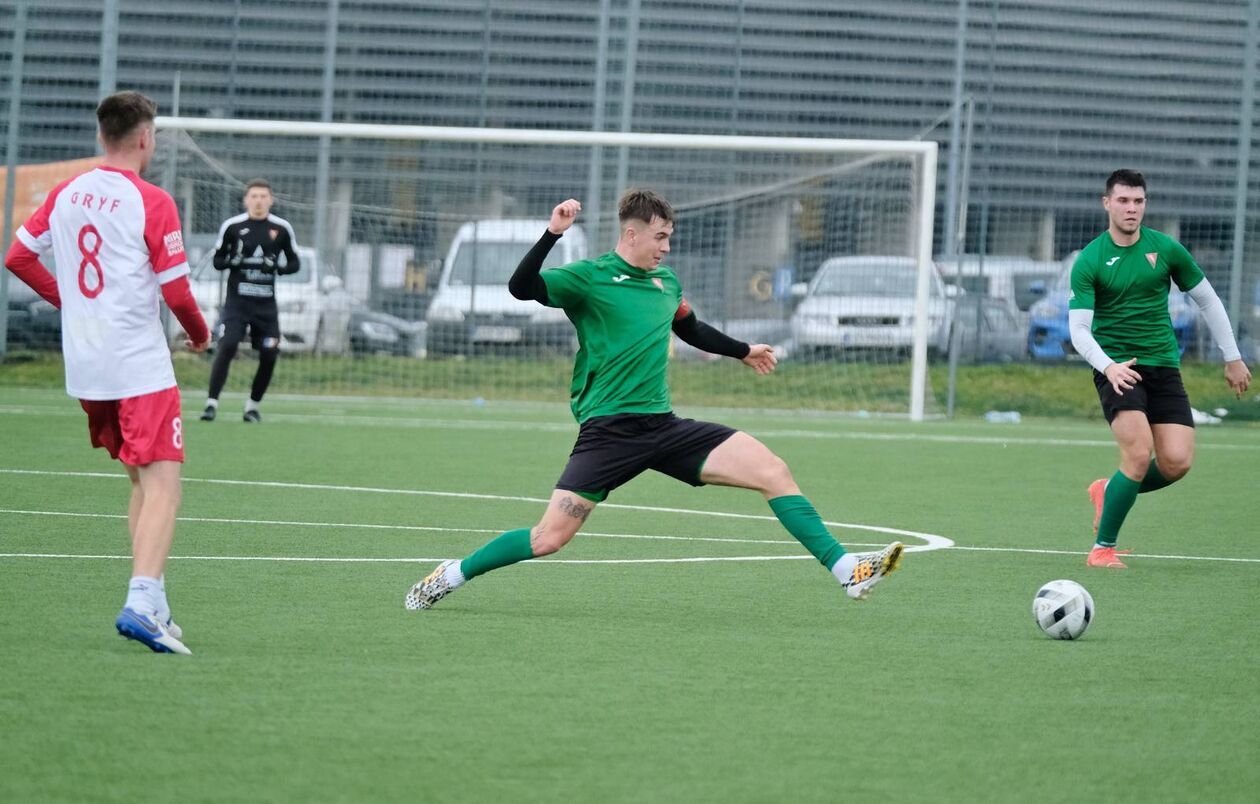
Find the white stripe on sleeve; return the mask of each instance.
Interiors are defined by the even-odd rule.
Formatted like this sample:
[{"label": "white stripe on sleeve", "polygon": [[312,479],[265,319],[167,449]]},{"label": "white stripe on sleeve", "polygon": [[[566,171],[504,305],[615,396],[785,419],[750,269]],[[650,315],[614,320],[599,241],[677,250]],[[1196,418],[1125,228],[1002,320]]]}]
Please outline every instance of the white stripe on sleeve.
[{"label": "white stripe on sleeve", "polygon": [[37,238],[30,234],[30,233],[23,224],[17,229],[16,234],[18,240],[22,242],[25,247],[37,255],[42,255],[51,247],[52,243],[51,229],[47,230],[44,234]]},{"label": "white stripe on sleeve", "polygon": [[274,215],[269,215],[269,217],[272,221],[281,225],[286,229],[289,235],[291,247],[296,251],[297,247],[296,237],[292,226],[287,220]]},{"label": "white stripe on sleeve", "polygon": [[168,268],[156,274],[157,281],[160,285],[164,285],[190,273],[190,268],[187,262],[182,262],[179,264]]}]

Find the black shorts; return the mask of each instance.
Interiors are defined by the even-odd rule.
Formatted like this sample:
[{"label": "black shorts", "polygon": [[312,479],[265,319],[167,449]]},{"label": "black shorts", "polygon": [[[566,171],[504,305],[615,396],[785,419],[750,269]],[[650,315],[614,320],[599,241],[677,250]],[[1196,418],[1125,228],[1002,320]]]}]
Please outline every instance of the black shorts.
[{"label": "black shorts", "polygon": [[681,418],[671,413],[656,414],[618,414],[593,418],[582,424],[568,462],[555,488],[572,491],[595,502],[604,501],[610,492],[647,470],[651,469],[695,486],[701,486],[700,474],[704,464],[712,450],[735,434],[736,430],[723,425]]},{"label": "black shorts", "polygon": [[254,301],[229,301],[225,306],[220,323],[221,329],[220,338],[230,337],[235,343],[243,340],[248,329],[252,347],[256,350],[264,348],[279,349],[281,334],[276,304],[273,299],[262,302]]},{"label": "black shorts", "polygon": [[1189,399],[1184,387],[1179,369],[1171,367],[1154,367],[1134,365],[1133,369],[1142,377],[1135,387],[1118,396],[1111,384],[1102,373],[1095,370],[1093,375],[1104,415],[1108,423],[1112,423],[1118,412],[1126,410],[1138,410],[1145,414],[1150,424],[1179,424],[1194,427]]}]

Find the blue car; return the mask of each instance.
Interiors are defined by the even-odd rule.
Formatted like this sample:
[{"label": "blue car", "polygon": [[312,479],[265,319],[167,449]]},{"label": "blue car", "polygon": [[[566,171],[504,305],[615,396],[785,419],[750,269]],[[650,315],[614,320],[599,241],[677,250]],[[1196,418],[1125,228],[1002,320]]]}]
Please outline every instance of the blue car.
[{"label": "blue car", "polygon": [[[1070,339],[1068,316],[1068,299],[1072,258],[1069,258],[1062,273],[1051,288],[1043,292],[1044,296],[1030,307],[1030,322],[1028,336],[1028,352],[1034,360],[1058,361],[1077,356]],[[1169,314],[1182,356],[1194,338],[1197,319],[1197,307],[1189,296],[1172,285],[1169,295]]]}]

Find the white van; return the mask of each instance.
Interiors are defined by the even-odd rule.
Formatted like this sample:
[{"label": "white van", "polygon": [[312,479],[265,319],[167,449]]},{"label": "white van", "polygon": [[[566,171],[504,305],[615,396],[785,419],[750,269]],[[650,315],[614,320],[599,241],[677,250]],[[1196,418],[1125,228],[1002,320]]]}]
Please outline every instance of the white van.
[{"label": "white van", "polygon": [[[546,347],[568,351],[573,350],[574,336],[572,326],[562,310],[541,305],[532,300],[523,301],[513,298],[508,289],[508,282],[520,261],[538,240],[549,223],[545,220],[490,220],[464,223],[458,230],[445,258],[438,286],[427,312],[427,350],[430,355],[466,354],[486,347],[501,346]],[[586,239],[580,227],[574,226],[557,242],[544,262],[545,269],[587,258]]]},{"label": "white van", "polygon": [[967,254],[954,257],[937,257],[936,261],[946,284],[959,286],[968,294],[977,294],[1008,301],[1025,313],[1052,285],[1062,269],[1062,261],[1040,261],[1020,256],[985,256],[982,261],[978,255]]}]

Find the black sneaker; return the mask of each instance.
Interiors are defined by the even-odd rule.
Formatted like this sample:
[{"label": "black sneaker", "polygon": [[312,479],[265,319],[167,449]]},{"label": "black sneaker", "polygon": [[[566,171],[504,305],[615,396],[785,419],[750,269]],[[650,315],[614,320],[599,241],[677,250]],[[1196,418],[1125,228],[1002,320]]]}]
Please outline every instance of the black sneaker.
[{"label": "black sneaker", "polygon": [[200,420],[205,421],[214,421],[217,414],[217,406],[207,406],[200,416]]},{"label": "black sneaker", "polygon": [[261,416],[258,410],[247,410],[243,416],[243,421],[247,423],[261,423]]}]

